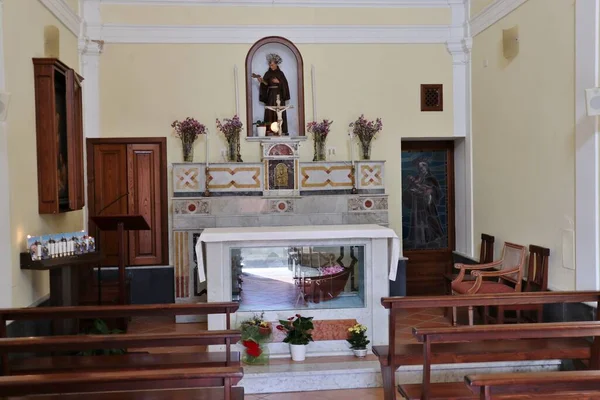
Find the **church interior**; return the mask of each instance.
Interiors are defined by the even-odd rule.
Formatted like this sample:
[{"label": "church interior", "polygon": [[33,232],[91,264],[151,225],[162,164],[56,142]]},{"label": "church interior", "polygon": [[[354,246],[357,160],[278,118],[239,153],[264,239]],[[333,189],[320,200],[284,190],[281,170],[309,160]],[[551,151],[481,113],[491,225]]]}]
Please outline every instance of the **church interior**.
[{"label": "church interior", "polygon": [[309,396],[316,400],[600,399],[600,65],[600,0],[0,0],[0,255],[0,399],[294,400]]}]

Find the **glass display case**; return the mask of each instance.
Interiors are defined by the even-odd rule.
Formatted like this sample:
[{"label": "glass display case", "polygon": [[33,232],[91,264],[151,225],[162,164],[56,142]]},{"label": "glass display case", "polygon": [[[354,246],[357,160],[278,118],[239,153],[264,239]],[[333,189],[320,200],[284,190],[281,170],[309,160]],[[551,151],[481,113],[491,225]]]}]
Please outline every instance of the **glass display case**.
[{"label": "glass display case", "polygon": [[365,245],[349,245],[321,246],[311,245],[299,247],[282,246],[272,247],[230,247],[230,256],[232,272],[232,300],[240,303],[239,311],[274,311],[285,310],[365,308]]}]

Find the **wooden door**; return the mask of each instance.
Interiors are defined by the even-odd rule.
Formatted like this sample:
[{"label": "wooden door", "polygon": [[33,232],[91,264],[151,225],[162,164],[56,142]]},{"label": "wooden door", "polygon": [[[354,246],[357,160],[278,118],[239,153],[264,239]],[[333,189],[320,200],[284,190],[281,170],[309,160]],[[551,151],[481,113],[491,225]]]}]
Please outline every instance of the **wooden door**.
[{"label": "wooden door", "polygon": [[403,255],[408,258],[407,267],[407,295],[433,295],[445,293],[445,283],[442,275],[452,270],[452,254],[455,245],[454,194],[454,143],[450,141],[422,141],[406,142],[402,141],[402,221]]},{"label": "wooden door", "polygon": [[[103,138],[87,140],[88,168],[88,199],[90,206],[90,216],[126,214],[133,215],[142,214],[146,219],[152,230],[146,231],[129,232],[125,242],[126,253],[125,258],[127,266],[156,265],[166,265],[168,261],[167,192],[166,138]],[[98,248],[108,256],[104,264],[114,266],[118,264],[118,243],[116,234],[111,232],[105,233],[97,231],[90,219],[89,231],[98,238]]]},{"label": "wooden door", "polygon": [[[92,147],[91,158],[88,151],[88,181],[89,195],[88,200],[90,207],[89,217],[98,216],[120,215],[128,213],[127,151],[125,145],[117,144],[97,144]],[[94,224],[90,219],[89,224],[90,235],[97,237],[97,246],[107,256],[104,265],[114,266],[118,265],[118,240],[116,232],[105,232],[97,230]]]},{"label": "wooden door", "polygon": [[151,230],[147,231],[135,231],[129,232],[129,265],[154,265],[162,263],[162,237],[161,214],[162,209],[160,169],[161,165],[160,145],[155,143],[127,145],[128,182],[129,201],[128,214],[138,214],[143,215],[150,226]]}]

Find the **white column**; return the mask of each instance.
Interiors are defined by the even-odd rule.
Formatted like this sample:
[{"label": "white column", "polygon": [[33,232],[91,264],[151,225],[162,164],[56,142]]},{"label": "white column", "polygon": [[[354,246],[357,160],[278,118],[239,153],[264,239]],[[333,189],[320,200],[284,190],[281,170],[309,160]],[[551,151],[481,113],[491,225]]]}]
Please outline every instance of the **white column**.
[{"label": "white column", "polygon": [[469,2],[464,0],[448,0],[451,7],[452,21],[450,32],[451,39],[447,43],[447,49],[452,57],[453,69],[453,135],[455,139],[454,165],[455,169],[455,247],[458,252],[473,258],[475,252],[473,236],[474,227],[473,222],[472,158],[471,121],[471,54],[472,42],[468,20],[469,16]]},{"label": "white column", "polygon": [[[12,306],[12,274],[13,270],[12,259],[10,212],[10,197],[7,132],[8,132],[6,122],[0,120],[0,256],[0,307],[7,307],[8,308]],[[3,25],[4,27],[3,12],[3,0],[0,0],[0,91],[6,91],[5,78],[5,70],[3,46],[4,40]]]},{"label": "white column", "polygon": [[575,150],[576,154],[575,169],[575,222],[576,290],[599,290],[600,251],[599,206],[599,147],[597,122],[597,117],[588,117],[586,112],[585,89],[598,87],[598,70],[599,0],[576,0],[575,81]]}]

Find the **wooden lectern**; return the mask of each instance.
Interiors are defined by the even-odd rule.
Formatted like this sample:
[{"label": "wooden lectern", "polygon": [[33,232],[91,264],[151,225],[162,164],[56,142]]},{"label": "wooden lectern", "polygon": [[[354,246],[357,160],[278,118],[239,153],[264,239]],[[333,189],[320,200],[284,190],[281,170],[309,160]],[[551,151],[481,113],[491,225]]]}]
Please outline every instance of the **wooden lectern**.
[{"label": "wooden lectern", "polygon": [[125,304],[126,283],[125,264],[125,232],[135,230],[149,230],[151,229],[145,218],[141,215],[113,215],[109,216],[93,216],[91,219],[101,231],[118,231],[119,249],[119,263],[118,267],[119,285],[119,304]]}]

